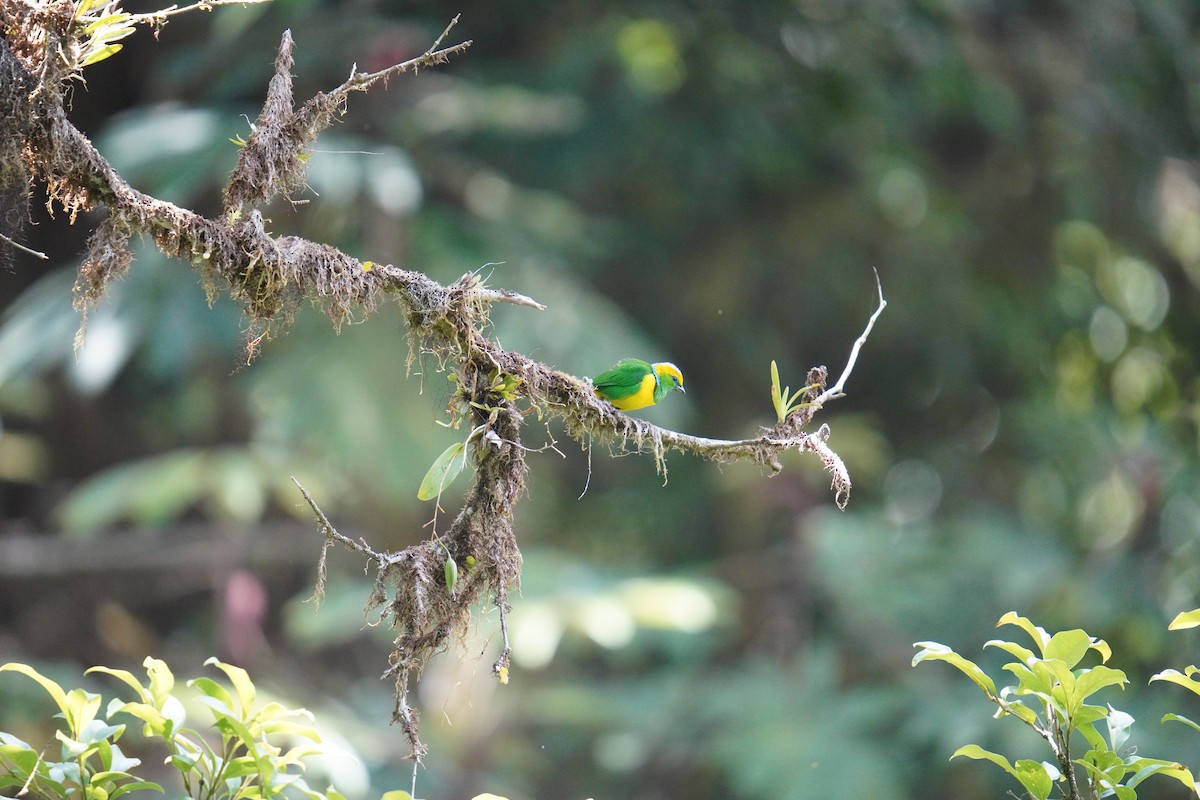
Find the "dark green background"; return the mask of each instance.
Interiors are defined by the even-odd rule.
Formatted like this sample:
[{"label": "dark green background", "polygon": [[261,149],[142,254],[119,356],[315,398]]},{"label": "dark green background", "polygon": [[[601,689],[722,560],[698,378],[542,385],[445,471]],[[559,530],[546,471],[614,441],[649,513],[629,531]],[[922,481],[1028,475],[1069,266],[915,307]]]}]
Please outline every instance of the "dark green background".
[{"label": "dark green background", "polygon": [[[530,414],[525,444],[558,446],[530,457],[529,495],[517,513],[526,580],[515,604],[512,684],[498,688],[488,671],[498,644],[495,610],[483,612],[475,636],[428,669],[420,696],[431,754],[417,796],[464,799],[482,790],[517,798],[984,798],[1015,789],[994,766],[946,759],[968,741],[1018,757],[1050,758],[1015,720],[993,721],[983,694],[945,665],[909,667],[914,640],[939,640],[975,657],[1001,614],[1015,609],[1052,630],[1081,627],[1108,640],[1131,686],[1101,699],[1134,713],[1137,753],[1197,765],[1197,738],[1158,723],[1165,710],[1199,713],[1180,688],[1145,684],[1151,673],[1200,661],[1197,637],[1165,631],[1173,614],[1200,605],[1197,349],[1200,270],[1200,12],[1192,2],[1046,1],[380,3],[284,1],[182,17],[90,69],[72,94],[72,116],[135,187],[210,214],[219,208],[219,190],[262,99],[282,30],[295,35],[297,98],[420,53],[456,12],[463,16],[447,41],[475,40],[453,63],[351,98],[345,120],[324,134],[309,163],[310,190],[263,210],[274,233],[296,233],[448,282],[485,264],[489,282],[547,302],[548,311],[502,306],[492,312],[499,342],[578,376],[594,375],[625,355],[675,361],[688,386],[644,417],[694,434],[737,438],[771,421],[769,362],[794,389],[816,363],[838,373],[875,303],[874,268],[890,301],[841,399],[818,414],[856,482],[848,511],[839,513],[816,459],[792,455],[779,476],[670,456],[666,485],[648,456],[611,459],[602,448],[588,453]],[[361,797],[409,784],[401,734],[388,726],[387,633],[362,629],[363,565],[339,553],[321,610],[299,603],[312,588],[320,539],[289,478],[299,476],[344,533],[396,550],[427,535],[433,505],[414,500],[423,471],[462,433],[438,427],[451,388],[433,361],[410,357],[400,313],[392,307],[338,334],[311,308],[246,366],[240,313],[222,298],[209,307],[195,272],[142,247],[130,273],[90,315],[87,348],[73,353],[72,277],[93,219],[48,219],[36,195],[27,244],[50,253],[52,267],[19,254],[0,275],[0,561],[0,660],[31,661],[71,684],[85,665],[135,666],[152,653],[190,677],[208,654],[236,660],[287,703],[309,707],[357,753],[372,783],[335,771],[338,788]],[[1,680],[6,726],[27,731],[49,702],[17,677]],[[459,479],[437,524],[455,512]]]}]

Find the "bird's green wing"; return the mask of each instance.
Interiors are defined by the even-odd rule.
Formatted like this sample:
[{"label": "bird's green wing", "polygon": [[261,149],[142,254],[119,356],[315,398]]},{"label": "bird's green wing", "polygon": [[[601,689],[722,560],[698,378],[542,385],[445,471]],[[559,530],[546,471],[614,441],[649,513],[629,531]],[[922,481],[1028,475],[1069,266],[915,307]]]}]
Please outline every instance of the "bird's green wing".
[{"label": "bird's green wing", "polygon": [[610,400],[627,397],[639,391],[645,376],[652,373],[652,368],[649,363],[638,359],[622,359],[613,368],[595,377],[592,382],[598,393]]}]

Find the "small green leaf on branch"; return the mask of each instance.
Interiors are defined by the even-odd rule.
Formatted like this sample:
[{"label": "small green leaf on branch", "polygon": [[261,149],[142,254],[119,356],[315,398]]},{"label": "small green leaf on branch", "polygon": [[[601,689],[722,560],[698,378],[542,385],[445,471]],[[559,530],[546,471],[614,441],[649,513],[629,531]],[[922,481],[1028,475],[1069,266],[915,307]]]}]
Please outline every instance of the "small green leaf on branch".
[{"label": "small green leaf on branch", "polygon": [[466,443],[457,441],[441,453],[431,466],[422,480],[417,495],[418,499],[424,501],[439,497],[446,487],[455,480],[465,467],[466,459]]}]

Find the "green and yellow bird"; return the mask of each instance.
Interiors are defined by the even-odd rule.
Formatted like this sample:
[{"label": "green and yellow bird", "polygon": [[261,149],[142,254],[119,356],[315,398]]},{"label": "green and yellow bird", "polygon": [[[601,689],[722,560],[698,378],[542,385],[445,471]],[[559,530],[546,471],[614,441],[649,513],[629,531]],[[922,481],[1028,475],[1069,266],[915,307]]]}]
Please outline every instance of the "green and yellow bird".
[{"label": "green and yellow bird", "polygon": [[621,411],[637,410],[656,404],[674,389],[684,392],[682,374],[674,364],[667,362],[650,363],[639,359],[622,359],[613,367],[592,379],[596,396],[608,401]]}]

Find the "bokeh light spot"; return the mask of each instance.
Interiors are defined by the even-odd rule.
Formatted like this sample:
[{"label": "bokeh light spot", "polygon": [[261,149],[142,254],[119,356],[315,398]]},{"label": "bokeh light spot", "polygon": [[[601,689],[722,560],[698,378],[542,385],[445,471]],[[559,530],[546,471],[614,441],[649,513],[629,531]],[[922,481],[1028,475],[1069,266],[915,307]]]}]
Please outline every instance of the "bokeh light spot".
[{"label": "bokeh light spot", "polygon": [[927,188],[924,179],[914,170],[904,167],[897,167],[886,172],[880,181],[877,193],[878,200],[885,215],[897,227],[908,229],[917,227],[924,219],[928,210]]},{"label": "bokeh light spot", "polygon": [[549,664],[556,652],[564,631],[561,615],[553,608],[544,603],[526,602],[514,606],[509,618],[512,656],[522,667],[530,669],[540,669]]},{"label": "bokeh light spot", "polygon": [[672,27],[660,20],[645,19],[627,22],[617,34],[616,49],[626,72],[628,81],[634,90],[647,95],[663,95],[674,91],[682,85],[686,72],[677,35]]},{"label": "bokeh light spot", "polygon": [[1088,334],[1091,347],[1102,361],[1111,363],[1119,357],[1128,343],[1128,332],[1124,321],[1118,313],[1106,304],[1095,309],[1089,324]]},{"label": "bokeh light spot", "polygon": [[1125,354],[1115,366],[1111,379],[1114,402],[1120,410],[1128,413],[1139,409],[1155,396],[1169,379],[1161,356],[1156,352],[1145,347],[1137,347]]},{"label": "bokeh light spot", "polygon": [[1129,322],[1147,331],[1152,331],[1159,327],[1169,310],[1169,290],[1165,281],[1155,268],[1142,260],[1126,256],[1107,261],[1097,276],[1098,285],[1105,297],[1119,309]]},{"label": "bokeh light spot", "polygon": [[710,627],[716,619],[717,607],[714,598],[701,587],[693,583],[681,580],[637,579],[625,582],[620,592],[639,623],[646,627],[695,633]]},{"label": "bokeh light spot", "polygon": [[627,646],[633,639],[636,629],[632,616],[624,606],[612,598],[604,597],[595,597],[584,603],[578,610],[577,622],[580,629],[597,644],[610,649],[617,649]]},{"label": "bokeh light spot", "polygon": [[936,469],[925,461],[910,459],[896,463],[889,471],[884,481],[885,510],[889,520],[897,525],[910,524],[925,521],[931,517],[939,505],[943,490],[942,480]]},{"label": "bokeh light spot", "polygon": [[1132,531],[1143,510],[1141,500],[1135,489],[1122,474],[1115,472],[1107,478],[1091,487],[1085,494],[1079,506],[1079,518],[1084,537],[1097,549],[1105,549],[1116,546],[1126,539]]},{"label": "bokeh light spot", "polygon": [[1067,488],[1060,473],[1049,465],[1041,464],[1031,468],[1022,480],[1018,495],[1018,505],[1023,522],[1032,527],[1051,528],[1069,511],[1069,498]]}]

